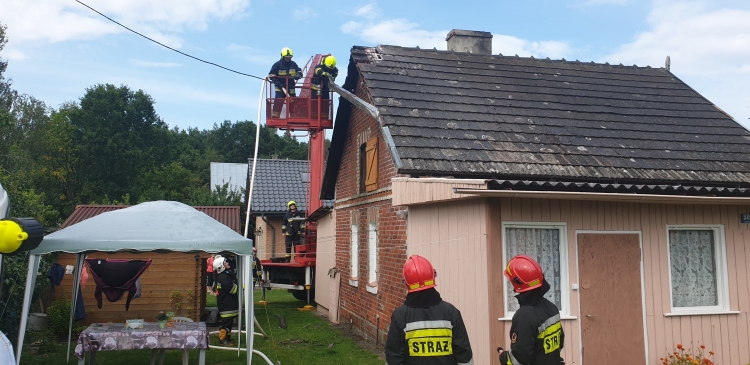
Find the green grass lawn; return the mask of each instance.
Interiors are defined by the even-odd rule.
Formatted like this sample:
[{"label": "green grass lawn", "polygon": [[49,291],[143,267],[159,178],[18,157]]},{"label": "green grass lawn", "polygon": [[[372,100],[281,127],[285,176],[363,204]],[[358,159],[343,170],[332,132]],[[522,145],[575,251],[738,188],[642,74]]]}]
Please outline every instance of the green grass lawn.
[{"label": "green grass lawn", "polygon": [[[267,307],[256,305],[256,316],[269,337],[255,336],[255,348],[265,354],[275,365],[278,360],[283,365],[329,365],[334,364],[381,365],[385,362],[361,347],[354,341],[334,328],[326,318],[322,318],[314,312],[297,311],[305,303],[294,299],[292,295],[283,290],[274,290],[266,292],[266,298],[269,303]],[[137,350],[133,351],[121,351],[99,352],[97,356],[97,364],[124,365],[149,364],[150,350]],[[20,365],[66,364],[65,356],[66,350],[64,343],[56,352],[44,355],[36,354],[27,347]],[[236,365],[245,364],[245,355],[238,359],[236,351],[227,351],[211,349],[206,352],[206,364],[219,365]],[[163,365],[175,365],[182,364],[180,350],[166,352]],[[198,351],[193,349],[190,353],[190,364],[198,364]],[[285,317],[287,329],[279,328],[279,316]],[[253,364],[266,364],[259,356],[253,355]],[[218,344],[217,336],[211,335],[211,344]],[[71,354],[71,364],[76,364],[78,359]],[[256,291],[255,301],[260,300],[260,293]],[[208,295],[207,306],[212,297]],[[218,330],[215,326],[208,330]]]}]

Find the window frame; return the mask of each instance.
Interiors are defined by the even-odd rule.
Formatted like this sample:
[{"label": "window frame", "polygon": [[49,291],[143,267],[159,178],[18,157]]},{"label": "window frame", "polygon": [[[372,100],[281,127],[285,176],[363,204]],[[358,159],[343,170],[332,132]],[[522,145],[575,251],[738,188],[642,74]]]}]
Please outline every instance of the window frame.
[{"label": "window frame", "polygon": [[[561,303],[560,314],[563,317],[570,317],[570,303],[571,299],[569,274],[570,270],[568,260],[568,245],[567,222],[502,222],[502,253],[503,261],[500,267],[503,271],[507,263],[510,259],[507,255],[507,228],[530,229],[559,229],[560,291],[561,289],[560,298]],[[516,311],[508,311],[508,300],[510,299],[507,295],[510,283],[503,274],[503,310],[505,314],[505,319],[511,319]]]},{"label": "window frame", "polygon": [[378,267],[378,225],[376,221],[370,221],[368,225],[368,278],[367,291],[374,294],[377,294],[378,286],[378,276],[379,272]]},{"label": "window frame", "polygon": [[[711,225],[694,224],[690,225],[666,225],[666,245],[668,268],[668,283],[670,290],[669,296],[670,314],[699,314],[726,313],[730,311],[730,298],[728,274],[728,262],[726,244],[725,230],[724,225]],[[717,302],[717,306],[681,307],[674,307],[672,284],[672,271],[670,243],[670,231],[677,230],[693,230],[714,231],[714,247],[716,270]]]},{"label": "window frame", "polygon": [[350,226],[350,277],[349,281],[350,285],[354,286],[358,286],[359,260],[359,223],[351,223]]}]

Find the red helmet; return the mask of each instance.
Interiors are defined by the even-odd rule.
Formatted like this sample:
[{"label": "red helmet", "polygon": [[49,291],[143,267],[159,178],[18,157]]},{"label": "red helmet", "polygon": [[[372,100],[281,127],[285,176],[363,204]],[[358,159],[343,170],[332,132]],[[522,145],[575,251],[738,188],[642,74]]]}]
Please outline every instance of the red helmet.
[{"label": "red helmet", "polygon": [[428,259],[418,255],[413,255],[407,259],[403,269],[403,273],[404,281],[408,288],[409,293],[425,290],[436,286],[435,282],[436,272]]},{"label": "red helmet", "polygon": [[509,261],[504,272],[505,275],[512,284],[515,292],[520,293],[532,290],[541,287],[544,280],[544,275],[541,267],[535,260],[528,256],[524,255],[517,255]]}]

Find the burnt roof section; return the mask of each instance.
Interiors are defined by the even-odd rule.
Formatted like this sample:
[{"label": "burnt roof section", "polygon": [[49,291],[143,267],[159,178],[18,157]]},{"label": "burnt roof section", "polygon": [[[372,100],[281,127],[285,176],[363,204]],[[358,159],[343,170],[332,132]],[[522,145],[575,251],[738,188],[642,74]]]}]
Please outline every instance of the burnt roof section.
[{"label": "burnt roof section", "polygon": [[[556,179],[660,184],[691,183],[750,187],[750,132],[667,70],[658,68],[574,62],[429,50],[391,46],[353,47],[351,60],[362,77],[392,136],[403,166],[398,172],[404,174],[539,180]],[[347,78],[349,85],[358,76],[350,73]]]},{"label": "burnt roof section", "polygon": [[[193,208],[204,213],[230,228],[236,232],[242,234],[240,230],[240,206],[194,206]],[[59,229],[62,229],[103,213],[113,211],[130,207],[130,205],[77,205],[74,211],[66,220]]]},{"label": "burnt roof section", "polygon": [[[309,181],[309,163],[305,160],[258,159],[256,167],[255,180],[252,202],[252,215],[283,215],[287,210],[287,203],[291,200],[295,201],[298,210],[306,212],[308,207],[307,192]],[[249,187],[252,170],[253,159],[249,159],[248,168],[247,186]]]}]

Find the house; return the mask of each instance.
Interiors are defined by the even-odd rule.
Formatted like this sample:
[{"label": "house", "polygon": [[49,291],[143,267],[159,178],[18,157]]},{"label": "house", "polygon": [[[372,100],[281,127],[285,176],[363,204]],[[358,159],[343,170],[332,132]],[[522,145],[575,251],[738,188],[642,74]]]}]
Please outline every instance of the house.
[{"label": "house", "polygon": [[[262,261],[276,257],[283,257],[285,252],[285,237],[281,230],[284,215],[287,211],[287,204],[290,200],[296,202],[297,209],[303,212],[307,211],[307,190],[309,182],[309,161],[299,160],[258,159],[256,165],[255,180],[251,202],[251,215],[255,221],[257,255]],[[249,159],[246,178],[247,187],[250,187],[253,159]]]},{"label": "house", "polygon": [[392,311],[404,301],[401,267],[409,255],[420,254],[431,260],[437,271],[437,290],[463,313],[477,364],[494,364],[497,346],[510,347],[509,324],[517,305],[502,271],[509,258],[523,252],[539,260],[552,287],[547,297],[559,306],[566,335],[564,356],[568,364],[659,363],[679,343],[713,350],[716,364],[747,364],[750,357],[750,132],[665,68],[615,65],[491,54],[491,33],[455,30],[448,34],[448,51],[390,46],[353,47],[344,88],[377,108],[372,115],[341,98],[320,196],[335,200],[335,243],[318,250],[336,250],[335,266],[342,273],[338,300],[329,302],[343,323],[349,322],[366,337],[384,342]]},{"label": "house", "polygon": [[[92,252],[87,254],[87,258],[152,260],[151,264],[140,277],[142,288],[142,295],[131,302],[129,310],[125,312],[125,301],[111,302],[103,299],[102,308],[98,309],[94,296],[96,285],[90,276],[82,291],[85,307],[88,313],[84,323],[124,322],[125,319],[142,318],[153,321],[159,311],[174,311],[176,315],[189,317],[197,321],[204,314],[206,294],[206,259],[210,255],[205,253],[156,252],[140,253],[122,252],[112,253]],[[240,234],[240,206],[196,206],[195,209],[206,214]],[[130,207],[127,205],[78,205],[72,214],[62,225],[62,229],[103,213]],[[54,290],[55,299],[71,298],[73,287],[73,275],[65,275],[59,287]],[[64,267],[68,265],[75,265],[77,255],[70,253],[60,253],[55,261]],[[175,303],[179,303],[179,308],[175,308]]]}]

